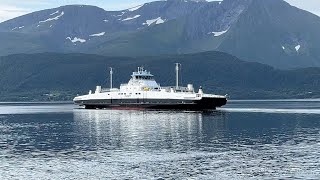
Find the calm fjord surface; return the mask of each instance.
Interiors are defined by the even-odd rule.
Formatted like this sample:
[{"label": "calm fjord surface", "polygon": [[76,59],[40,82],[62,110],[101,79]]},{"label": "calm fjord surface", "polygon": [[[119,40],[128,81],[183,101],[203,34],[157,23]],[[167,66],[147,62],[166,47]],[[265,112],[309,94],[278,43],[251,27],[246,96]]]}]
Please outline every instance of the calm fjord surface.
[{"label": "calm fjord surface", "polygon": [[290,102],[258,101],[232,102],[224,108],[211,112],[125,111],[105,110],[83,110],[68,104],[0,104],[0,179],[104,179],[119,178],[123,179],[192,178],[208,179],[221,178],[290,178],[315,179],[320,177],[320,101],[296,101]]}]

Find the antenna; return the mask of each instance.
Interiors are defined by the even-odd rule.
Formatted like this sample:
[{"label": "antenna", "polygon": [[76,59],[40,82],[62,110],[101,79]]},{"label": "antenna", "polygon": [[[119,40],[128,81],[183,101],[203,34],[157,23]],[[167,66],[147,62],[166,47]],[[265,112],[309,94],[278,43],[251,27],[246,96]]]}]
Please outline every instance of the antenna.
[{"label": "antenna", "polygon": [[110,67],[110,89],[114,88],[113,87],[113,69],[114,68]]},{"label": "antenna", "polygon": [[181,64],[179,63],[175,63],[176,65],[176,89],[180,88],[179,87],[179,71]]}]

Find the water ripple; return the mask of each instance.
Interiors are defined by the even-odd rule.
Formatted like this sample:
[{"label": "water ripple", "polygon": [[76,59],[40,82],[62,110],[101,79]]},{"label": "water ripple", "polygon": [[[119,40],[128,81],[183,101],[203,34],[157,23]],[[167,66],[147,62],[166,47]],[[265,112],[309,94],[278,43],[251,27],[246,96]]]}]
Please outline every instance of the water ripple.
[{"label": "water ripple", "polygon": [[[304,109],[305,113],[294,113],[302,104],[291,105],[287,109],[279,108],[278,111],[270,110],[270,105],[264,103],[251,105],[245,104],[232,104],[221,110],[210,112],[138,111],[88,110],[68,108],[64,105],[42,105],[35,109],[28,107],[24,108],[23,113],[3,113],[0,117],[0,179],[318,179],[320,175],[320,124],[318,113],[313,113],[315,104]],[[46,113],[44,109],[55,106],[52,110]],[[16,111],[16,107],[8,112]]]}]

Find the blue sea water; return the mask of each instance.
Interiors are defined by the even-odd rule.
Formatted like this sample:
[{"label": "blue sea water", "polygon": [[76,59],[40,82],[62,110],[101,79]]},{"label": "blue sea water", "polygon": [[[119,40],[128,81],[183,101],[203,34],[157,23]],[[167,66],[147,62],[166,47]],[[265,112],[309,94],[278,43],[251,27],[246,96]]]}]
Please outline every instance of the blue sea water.
[{"label": "blue sea water", "polygon": [[0,179],[148,179],[320,179],[320,100],[279,100],[277,101],[232,101],[226,106],[215,111],[207,112],[173,111],[135,111],[113,110],[89,110],[81,109],[71,104],[0,103]]}]

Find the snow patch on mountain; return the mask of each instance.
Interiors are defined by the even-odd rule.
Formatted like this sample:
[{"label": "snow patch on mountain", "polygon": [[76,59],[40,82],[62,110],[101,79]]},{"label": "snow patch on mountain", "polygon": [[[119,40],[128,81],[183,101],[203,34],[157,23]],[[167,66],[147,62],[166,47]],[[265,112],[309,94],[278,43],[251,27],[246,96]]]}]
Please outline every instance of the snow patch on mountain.
[{"label": "snow patch on mountain", "polygon": [[88,35],[92,37],[97,37],[105,35],[105,32],[100,32],[102,33],[99,33]]},{"label": "snow patch on mountain", "polygon": [[43,23],[55,20],[57,20],[64,15],[64,13],[62,10],[61,14],[53,18],[49,18],[45,20],[41,21],[39,21],[39,23]]},{"label": "snow patch on mountain", "polygon": [[282,45],[282,49],[285,50],[285,47],[283,46]]},{"label": "snow patch on mountain", "polygon": [[121,14],[117,15],[111,15],[114,17],[119,17],[123,16],[126,12],[121,12]]},{"label": "snow patch on mountain", "polygon": [[109,20],[105,19],[106,20],[102,20],[105,22],[109,22]]},{"label": "snow patch on mountain", "polygon": [[135,19],[140,17],[142,15],[134,15],[136,16],[126,18],[121,21],[127,21]]},{"label": "snow patch on mountain", "polygon": [[150,26],[152,24],[156,23],[157,24],[161,24],[165,22],[166,21],[161,18],[161,17],[157,17],[159,18],[148,20],[147,19],[145,23],[143,23],[143,25],[147,25]]},{"label": "snow patch on mountain", "polygon": [[17,29],[21,29],[25,27],[26,26],[19,26],[21,27],[16,27],[10,30],[12,30],[13,31]]},{"label": "snow patch on mountain", "polygon": [[59,13],[59,10],[55,12],[50,14],[50,16],[54,15]]},{"label": "snow patch on mountain", "polygon": [[297,45],[295,48],[298,53],[299,51],[299,50],[301,47],[301,45]]},{"label": "snow patch on mountain", "polygon": [[130,11],[135,11],[139,9],[143,6],[145,5],[143,4],[141,5],[139,5],[135,7],[128,9]]},{"label": "snow patch on mountain", "polygon": [[87,41],[84,39],[80,39],[82,38],[74,37],[73,39],[70,37],[65,38],[69,40],[73,43],[80,42],[80,43],[84,43]]},{"label": "snow patch on mountain", "polygon": [[228,32],[229,28],[227,30],[218,32],[210,32],[207,34],[214,34],[215,38],[216,37],[220,36]]},{"label": "snow patch on mountain", "polygon": [[197,2],[195,3],[203,2],[207,2],[204,0],[184,0],[184,2]]}]

